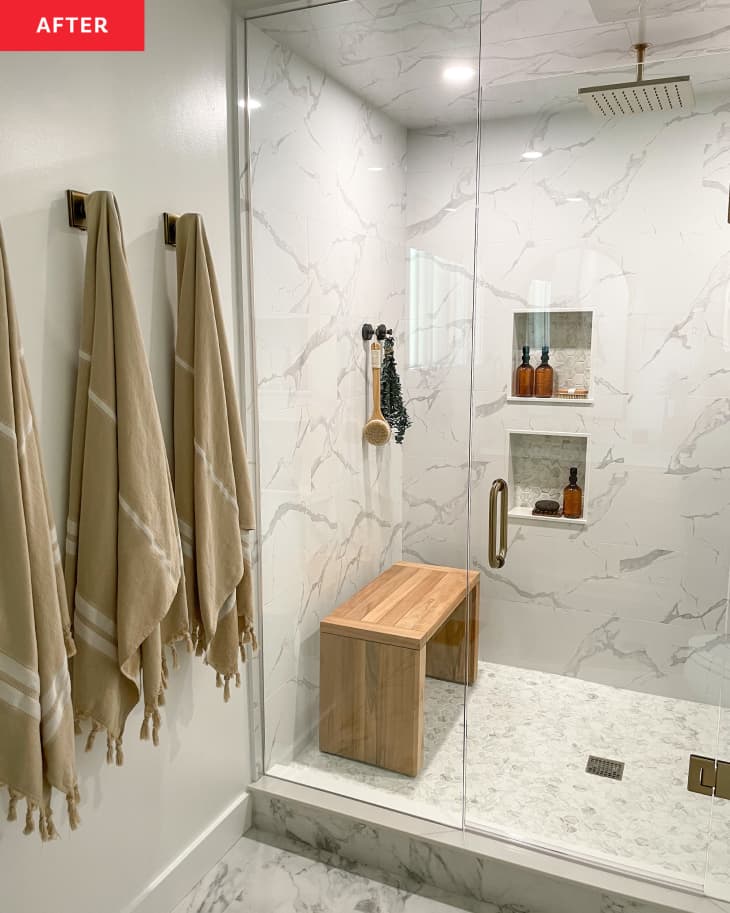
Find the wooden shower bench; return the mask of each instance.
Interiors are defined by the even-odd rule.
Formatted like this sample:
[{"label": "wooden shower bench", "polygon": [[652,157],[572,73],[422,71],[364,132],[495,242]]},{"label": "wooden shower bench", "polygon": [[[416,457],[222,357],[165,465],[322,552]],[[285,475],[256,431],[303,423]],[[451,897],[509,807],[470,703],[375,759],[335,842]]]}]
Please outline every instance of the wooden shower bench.
[{"label": "wooden shower bench", "polygon": [[479,624],[479,572],[399,561],[335,610],[320,623],[320,750],[413,776],[419,773],[423,760],[425,676],[471,685],[477,676]]}]

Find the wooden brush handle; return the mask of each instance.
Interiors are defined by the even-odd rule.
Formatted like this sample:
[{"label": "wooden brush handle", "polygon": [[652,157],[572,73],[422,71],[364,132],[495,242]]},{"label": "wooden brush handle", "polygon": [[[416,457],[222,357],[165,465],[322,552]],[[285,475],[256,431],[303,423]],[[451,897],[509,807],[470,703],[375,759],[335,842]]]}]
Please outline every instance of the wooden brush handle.
[{"label": "wooden brush handle", "polygon": [[373,411],[371,419],[377,419],[385,421],[381,408],[381,385],[380,381],[382,352],[381,351],[381,346],[374,341],[371,345],[371,352],[373,383]]}]

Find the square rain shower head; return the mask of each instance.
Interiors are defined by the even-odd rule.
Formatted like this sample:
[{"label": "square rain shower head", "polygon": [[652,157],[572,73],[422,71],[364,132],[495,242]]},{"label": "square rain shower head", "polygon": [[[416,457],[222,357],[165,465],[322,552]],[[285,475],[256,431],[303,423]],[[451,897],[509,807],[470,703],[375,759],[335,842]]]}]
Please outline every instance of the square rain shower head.
[{"label": "square rain shower head", "polygon": [[694,104],[694,94],[689,76],[681,76],[582,88],[578,90],[578,95],[592,112],[603,118],[609,118],[653,112],[684,111],[691,109]]}]

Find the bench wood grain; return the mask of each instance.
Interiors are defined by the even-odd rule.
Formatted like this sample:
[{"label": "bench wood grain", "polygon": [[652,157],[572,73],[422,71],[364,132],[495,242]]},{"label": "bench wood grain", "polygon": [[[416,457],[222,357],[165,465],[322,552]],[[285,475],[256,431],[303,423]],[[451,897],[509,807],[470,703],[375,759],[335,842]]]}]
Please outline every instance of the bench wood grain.
[{"label": "bench wood grain", "polygon": [[322,620],[320,627],[320,750],[415,776],[423,764],[424,684],[426,675],[460,683],[475,681],[477,670],[479,626],[479,572],[399,561]]}]

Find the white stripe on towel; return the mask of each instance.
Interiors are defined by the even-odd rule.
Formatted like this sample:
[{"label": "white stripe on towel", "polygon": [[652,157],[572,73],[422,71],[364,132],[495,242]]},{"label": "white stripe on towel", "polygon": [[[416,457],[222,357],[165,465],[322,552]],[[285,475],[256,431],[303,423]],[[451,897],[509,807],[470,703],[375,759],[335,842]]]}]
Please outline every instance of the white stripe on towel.
[{"label": "white stripe on towel", "polygon": [[236,604],[236,593],[235,589],[226,599],[220,609],[218,615],[218,623],[232,611]]},{"label": "white stripe on towel", "polygon": [[60,547],[58,542],[57,533],[55,527],[51,527],[50,532],[51,544],[53,555],[54,563],[61,563],[61,554]]},{"label": "white stripe on towel", "polygon": [[155,556],[165,568],[170,576],[176,583],[180,581],[176,578],[175,566],[162,547],[158,543],[152,530],[144,522],[123,497],[119,494],[119,504],[124,512],[145,537],[148,541],[151,550]]},{"label": "white stripe on towel", "polygon": [[75,605],[76,613],[80,614],[85,620],[101,630],[106,635],[116,644],[117,630],[116,623],[91,603],[82,597],[77,589],[75,597]]},{"label": "white stripe on towel", "polygon": [[249,531],[245,531],[241,530],[241,541],[243,556],[246,561],[251,561],[251,546],[249,534]]},{"label": "white stripe on towel", "polygon": [[89,645],[110,658],[116,662],[118,659],[118,652],[115,646],[101,636],[86,625],[82,618],[76,617],[74,623],[74,635],[84,641]]},{"label": "white stripe on towel", "polygon": [[78,355],[79,359],[87,362],[91,362],[91,355],[85,351],[79,348]]},{"label": "white stripe on towel", "polygon": [[33,417],[31,413],[29,417],[27,425],[23,431],[22,436],[18,443],[18,451],[20,456],[24,455],[26,444],[33,430]]},{"label": "white stripe on towel", "polygon": [[9,425],[8,425],[0,421],[0,434],[14,441],[17,440],[15,429]]},{"label": "white stripe on towel", "polygon": [[35,670],[19,663],[3,652],[0,652],[0,671],[34,692],[37,698],[40,692],[40,678]]},{"label": "white stripe on towel", "polygon": [[202,447],[196,440],[194,443],[195,450],[203,463],[207,471],[215,485],[220,491],[225,499],[235,507],[238,508],[238,503],[234,494],[232,494],[225,484],[216,474],[213,466]]},{"label": "white stripe on towel", "polygon": [[55,678],[40,700],[42,719],[41,723],[43,741],[47,742],[52,739],[61,723],[66,708],[70,702],[71,694],[71,684],[66,661],[60,668]]},{"label": "white stripe on towel", "polygon": [[176,354],[175,359],[176,364],[189,373],[194,374],[194,370],[192,366],[188,362],[184,361],[181,357]]},{"label": "white stripe on towel", "polygon": [[178,515],[178,522],[180,529],[181,535],[191,541],[194,539],[194,531],[192,526],[185,521]]},{"label": "white stripe on towel", "polygon": [[96,394],[89,387],[88,394],[89,400],[93,403],[114,422],[116,423],[117,419],[114,410]]},{"label": "white stripe on towel", "polygon": [[38,700],[30,697],[25,693],[17,689],[0,679],[0,700],[9,705],[25,713],[35,719],[40,720],[41,715],[40,704]]}]

